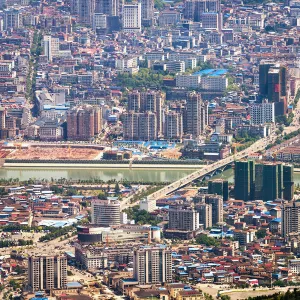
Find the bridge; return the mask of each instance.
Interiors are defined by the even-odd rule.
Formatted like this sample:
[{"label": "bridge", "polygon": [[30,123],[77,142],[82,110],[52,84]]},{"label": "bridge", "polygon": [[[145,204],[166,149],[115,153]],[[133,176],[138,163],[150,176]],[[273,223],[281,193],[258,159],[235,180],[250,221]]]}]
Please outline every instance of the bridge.
[{"label": "bridge", "polygon": [[219,170],[224,170],[225,167],[232,164],[236,160],[238,160],[247,157],[250,153],[262,150],[264,150],[269,143],[274,143],[276,139],[276,135],[274,134],[267,137],[261,139],[251,145],[251,146],[244,150],[228,157],[213,163],[204,167],[169,185],[164,187],[161,189],[147,196],[147,198],[150,202],[151,200],[155,201],[191,183],[195,180],[202,178]]}]

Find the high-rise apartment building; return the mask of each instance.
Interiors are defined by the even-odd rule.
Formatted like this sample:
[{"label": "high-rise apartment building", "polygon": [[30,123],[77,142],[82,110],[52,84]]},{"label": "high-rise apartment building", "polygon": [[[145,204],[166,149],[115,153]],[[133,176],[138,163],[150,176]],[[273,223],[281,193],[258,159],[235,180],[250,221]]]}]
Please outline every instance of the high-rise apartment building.
[{"label": "high-rise apartment building", "polygon": [[121,10],[120,6],[122,5],[122,1],[118,0],[95,0],[95,13],[100,13],[104,14],[108,16],[119,16]]},{"label": "high-rise apartment building", "polygon": [[90,25],[92,24],[92,18],[95,11],[95,0],[78,0],[78,9],[79,21],[81,24]]},{"label": "high-rise apartment building", "polygon": [[67,138],[70,140],[78,139],[79,140],[87,140],[91,139],[95,135],[100,133],[102,128],[102,111],[100,107],[95,107],[87,105],[83,106],[76,107],[72,109],[67,112]]},{"label": "high-rise apartment building", "polygon": [[133,263],[133,275],[136,280],[141,284],[160,284],[165,283],[172,282],[172,250],[163,246],[158,247],[156,246],[150,247],[146,246],[139,249],[134,250]]},{"label": "high-rise apartment building", "polygon": [[251,120],[251,124],[255,125],[259,125],[269,123],[275,123],[275,105],[276,104],[272,103],[265,102],[260,104],[255,104],[251,106],[250,111]]},{"label": "high-rise apartment building", "polygon": [[188,134],[192,134],[194,138],[198,138],[204,131],[207,125],[207,106],[204,102],[203,104],[200,94],[195,92],[190,92],[192,93],[188,93],[187,97],[186,110],[186,126],[187,126],[186,130],[183,130]]},{"label": "high-rise apartment building", "polygon": [[294,197],[294,166],[292,165],[283,165],[283,187],[284,185],[283,194],[283,199],[290,200],[292,200]]},{"label": "high-rise apartment building", "polygon": [[43,37],[43,41],[44,55],[46,55],[49,61],[51,62],[53,57],[58,56],[59,54],[59,38],[55,38],[47,35]]},{"label": "high-rise apartment building", "polygon": [[155,140],[157,139],[158,135],[157,117],[155,113],[154,113],[150,111],[140,114],[139,129],[140,130],[139,135],[140,140],[146,141]]},{"label": "high-rise apartment building", "polygon": [[130,111],[139,112],[141,108],[141,96],[139,91],[134,90],[134,91],[129,92],[127,99],[127,110]]},{"label": "high-rise apartment building", "polygon": [[154,13],[154,0],[141,0],[141,11],[142,25],[145,26],[151,26],[153,25]]},{"label": "high-rise apartment building", "polygon": [[141,3],[135,3],[131,4],[125,4],[123,7],[123,11],[122,20],[123,30],[126,32],[140,32],[141,30]]},{"label": "high-rise apartment building", "polygon": [[192,207],[187,206],[175,205],[175,206],[169,208],[169,229],[173,229],[187,231],[194,231],[198,229],[199,227],[199,213]]},{"label": "high-rise apartment building", "polygon": [[139,125],[140,117],[141,113],[137,113],[132,111],[129,112],[124,114],[123,127],[123,136],[125,140],[131,140],[129,141],[135,140],[139,140]]},{"label": "high-rise apartment building", "polygon": [[281,213],[282,219],[282,236],[285,237],[292,233],[300,234],[300,202],[296,202],[294,201],[292,202],[283,204],[282,209],[282,215]]},{"label": "high-rise apartment building", "polygon": [[209,180],[208,183],[208,194],[216,194],[222,196],[224,201],[227,201],[229,196],[229,191],[228,182],[229,181],[220,179],[216,179],[214,180]]},{"label": "high-rise apartment building", "polygon": [[162,128],[163,114],[162,109],[164,102],[164,97],[163,93],[159,91],[149,90],[141,93],[141,112],[145,112],[150,111],[156,114],[157,122],[157,126],[158,134],[162,133]]},{"label": "high-rise apartment building", "polygon": [[17,29],[21,27],[21,13],[19,9],[17,8],[9,8],[4,10],[4,14],[3,19],[4,19],[3,28],[4,30],[13,29]]},{"label": "high-rise apartment building", "polygon": [[33,291],[48,290],[65,288],[67,283],[67,258],[64,256],[39,256],[41,257],[30,256],[28,259],[28,283]]},{"label": "high-rise apartment building", "polygon": [[181,141],[183,133],[183,121],[182,114],[171,111],[165,113],[164,132],[164,137],[169,140],[180,141]]},{"label": "high-rise apartment building", "polygon": [[92,220],[92,224],[95,224],[103,226],[119,225],[120,223],[120,202],[117,200],[102,200],[94,199],[96,200],[92,200],[92,212],[91,216]]},{"label": "high-rise apartment building", "polygon": [[203,225],[204,229],[209,228],[213,226],[212,217],[212,206],[213,205],[204,203],[202,202],[195,204],[195,210],[198,212],[199,216],[199,225]]}]

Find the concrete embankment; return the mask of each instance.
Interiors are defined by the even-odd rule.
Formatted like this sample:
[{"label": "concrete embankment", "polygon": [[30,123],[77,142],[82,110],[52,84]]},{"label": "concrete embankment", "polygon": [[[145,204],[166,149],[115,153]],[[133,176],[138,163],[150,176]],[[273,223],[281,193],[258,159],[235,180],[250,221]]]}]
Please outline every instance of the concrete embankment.
[{"label": "concrete embankment", "polygon": [[68,168],[72,168],[81,169],[79,168],[88,169],[96,168],[99,169],[180,169],[184,170],[199,169],[203,167],[203,165],[198,165],[184,164],[180,165],[176,164],[135,164],[129,165],[131,164],[103,164],[99,163],[99,164],[95,163],[91,164],[77,163],[69,163],[71,164],[65,163],[28,163],[24,162],[20,163],[9,162],[5,162],[2,167],[17,168],[22,168],[20,167],[28,168],[26,167],[35,168],[60,168],[64,169]]}]

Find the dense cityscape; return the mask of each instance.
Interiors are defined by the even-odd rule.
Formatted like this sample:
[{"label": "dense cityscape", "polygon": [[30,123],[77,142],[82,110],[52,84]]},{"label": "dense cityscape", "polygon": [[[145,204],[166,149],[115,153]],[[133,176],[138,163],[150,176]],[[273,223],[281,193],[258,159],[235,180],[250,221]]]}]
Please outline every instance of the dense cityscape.
[{"label": "dense cityscape", "polygon": [[0,0],[0,299],[31,300],[212,300],[267,300],[300,299],[300,1],[207,0]]}]

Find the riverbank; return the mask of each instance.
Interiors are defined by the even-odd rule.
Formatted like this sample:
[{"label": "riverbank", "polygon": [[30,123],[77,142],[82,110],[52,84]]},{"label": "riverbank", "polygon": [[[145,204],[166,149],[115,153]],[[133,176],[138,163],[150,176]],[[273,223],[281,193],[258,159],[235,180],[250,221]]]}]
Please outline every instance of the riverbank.
[{"label": "riverbank", "polygon": [[159,170],[161,169],[166,170],[164,169],[185,170],[193,170],[202,168],[206,165],[178,164],[137,164],[107,164],[95,163],[91,164],[79,163],[48,163],[50,162],[44,163],[35,163],[25,162],[19,163],[9,162],[5,162],[2,167],[17,168],[46,168],[69,169],[126,169],[130,170],[137,169],[155,169]]}]

